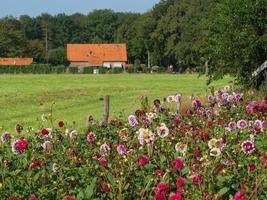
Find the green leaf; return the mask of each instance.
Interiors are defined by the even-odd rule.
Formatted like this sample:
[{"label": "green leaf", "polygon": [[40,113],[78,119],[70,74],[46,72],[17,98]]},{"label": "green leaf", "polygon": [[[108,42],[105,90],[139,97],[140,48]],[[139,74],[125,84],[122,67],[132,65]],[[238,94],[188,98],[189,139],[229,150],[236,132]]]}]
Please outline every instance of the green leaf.
[{"label": "green leaf", "polygon": [[182,171],[181,170],[183,176],[184,175],[185,175],[189,173],[189,167],[184,167]]},{"label": "green leaf", "polygon": [[86,198],[90,199],[93,195],[94,194],[94,190],[96,185],[97,178],[93,178],[91,182],[86,188],[85,192]]},{"label": "green leaf", "polygon": [[223,188],[219,191],[220,196],[221,195],[222,196],[228,192],[229,190],[229,188],[225,187]]}]

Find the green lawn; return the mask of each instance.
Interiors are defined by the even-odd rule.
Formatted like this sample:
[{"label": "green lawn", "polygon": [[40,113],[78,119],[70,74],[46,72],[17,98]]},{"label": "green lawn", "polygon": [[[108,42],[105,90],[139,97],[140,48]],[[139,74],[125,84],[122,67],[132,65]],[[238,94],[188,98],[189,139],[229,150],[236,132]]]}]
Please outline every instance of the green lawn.
[{"label": "green lawn", "polygon": [[[140,104],[140,97],[144,95],[148,96],[150,102],[156,98],[161,98],[179,92],[185,95],[205,96],[207,93],[206,78],[202,77],[198,78],[197,75],[148,75],[142,74],[138,75],[122,74],[117,75],[1,75],[0,78],[0,131],[6,130],[13,131],[16,124],[19,123],[24,126],[38,126],[37,119],[43,114],[49,114],[51,106],[54,102],[53,111],[54,119],[63,119],[69,123],[76,121],[77,126],[84,126],[86,117],[90,112],[96,119],[100,119],[102,114],[102,106],[103,102],[99,99],[105,95],[110,95],[111,99],[111,117],[115,117],[121,114],[126,115],[134,111]],[[216,87],[220,87],[225,85],[231,78],[226,78],[212,84]]]}]

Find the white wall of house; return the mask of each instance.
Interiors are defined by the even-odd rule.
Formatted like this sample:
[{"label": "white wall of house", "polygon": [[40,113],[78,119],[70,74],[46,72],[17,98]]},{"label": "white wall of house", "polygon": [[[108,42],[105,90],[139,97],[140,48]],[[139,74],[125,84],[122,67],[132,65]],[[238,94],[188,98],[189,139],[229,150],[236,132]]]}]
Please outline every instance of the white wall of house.
[{"label": "white wall of house", "polygon": [[103,65],[103,67],[112,68],[122,68],[125,64],[125,62],[104,62]]}]

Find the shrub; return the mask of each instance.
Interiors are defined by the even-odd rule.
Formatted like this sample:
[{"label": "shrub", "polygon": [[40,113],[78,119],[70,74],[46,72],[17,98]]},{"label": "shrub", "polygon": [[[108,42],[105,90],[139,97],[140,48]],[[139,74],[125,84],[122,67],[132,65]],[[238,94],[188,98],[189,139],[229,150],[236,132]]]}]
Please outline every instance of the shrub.
[{"label": "shrub", "polygon": [[99,74],[105,74],[110,70],[108,68],[104,67],[99,67]]},{"label": "shrub", "polygon": [[86,67],[83,69],[83,73],[86,74],[93,74],[94,70],[94,68],[92,67]]},{"label": "shrub", "polygon": [[111,73],[118,74],[123,72],[123,68],[113,68],[112,71],[113,72]]},{"label": "shrub", "polygon": [[158,72],[159,70],[159,66],[153,66],[152,69],[153,72]]},{"label": "shrub", "polygon": [[127,69],[127,72],[130,73],[136,73],[137,72],[137,68],[135,67],[131,67]]},{"label": "shrub", "polygon": [[78,72],[78,67],[69,67],[69,72],[73,74],[77,74]]}]

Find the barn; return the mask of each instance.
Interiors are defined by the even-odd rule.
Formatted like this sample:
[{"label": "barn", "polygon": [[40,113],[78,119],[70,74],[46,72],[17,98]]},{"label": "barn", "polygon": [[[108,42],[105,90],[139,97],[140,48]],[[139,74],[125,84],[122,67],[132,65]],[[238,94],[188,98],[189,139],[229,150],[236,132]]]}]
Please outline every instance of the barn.
[{"label": "barn", "polygon": [[0,65],[29,65],[33,63],[33,58],[0,58]]},{"label": "barn", "polygon": [[80,72],[81,71],[82,71],[84,67],[104,67],[112,69],[113,68],[125,68],[125,67],[127,60],[127,51],[126,44],[67,44],[67,59],[69,63],[69,66],[74,67],[78,67]]}]

